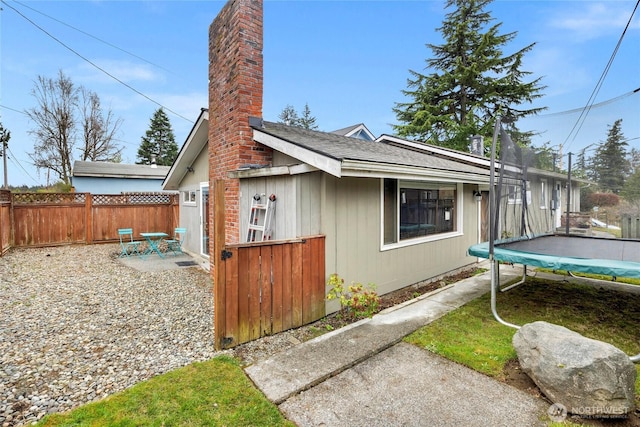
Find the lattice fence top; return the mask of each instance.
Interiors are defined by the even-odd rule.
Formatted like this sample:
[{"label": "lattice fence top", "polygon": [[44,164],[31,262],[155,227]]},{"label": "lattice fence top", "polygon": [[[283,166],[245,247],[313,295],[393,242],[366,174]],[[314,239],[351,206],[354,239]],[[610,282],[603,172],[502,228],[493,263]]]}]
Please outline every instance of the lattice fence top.
[{"label": "lattice fence top", "polygon": [[[13,203],[16,205],[33,205],[56,204],[60,205],[79,204],[85,204],[87,197],[92,197],[92,205],[134,205],[157,204],[172,204],[177,203],[177,195],[172,193],[128,193],[117,195],[91,195],[87,193],[13,193]],[[0,192],[0,203],[3,199],[5,192]],[[7,202],[11,196],[11,193],[7,193]]]},{"label": "lattice fence top", "polygon": [[107,205],[120,204],[124,205],[135,204],[172,204],[174,196],[176,195],[164,193],[127,193],[119,195],[93,195],[93,205]]},{"label": "lattice fence top", "polygon": [[86,193],[13,193],[13,203],[17,205],[30,204],[84,204],[86,199]]}]

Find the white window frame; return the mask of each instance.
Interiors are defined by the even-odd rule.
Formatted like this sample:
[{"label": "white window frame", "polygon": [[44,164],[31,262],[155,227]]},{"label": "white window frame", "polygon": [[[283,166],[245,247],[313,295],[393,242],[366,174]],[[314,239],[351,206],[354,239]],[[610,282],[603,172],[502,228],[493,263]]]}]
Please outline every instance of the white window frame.
[{"label": "white window frame", "polygon": [[540,182],[540,209],[547,209],[547,180],[545,179],[541,179]]},{"label": "white window frame", "polygon": [[[392,243],[384,243],[384,214],[385,210],[384,201],[384,179],[380,179],[380,210],[381,214],[380,233],[380,250],[383,251],[426,243],[446,239],[457,237],[464,235],[463,229],[464,215],[463,191],[464,189],[463,183],[458,182],[436,181],[407,181],[392,178],[396,180],[396,237],[397,241]],[[400,188],[412,188],[430,190],[436,189],[437,185],[446,186],[456,186],[456,194],[454,210],[456,225],[455,231],[447,232],[400,240]]]},{"label": "white window frame", "polygon": [[506,188],[507,188],[507,203],[510,205],[518,204],[522,204],[522,194],[520,185],[512,184],[508,184]]},{"label": "white window frame", "polygon": [[197,191],[195,190],[185,190],[187,191],[183,191],[183,204],[186,205],[196,205],[197,203]]}]

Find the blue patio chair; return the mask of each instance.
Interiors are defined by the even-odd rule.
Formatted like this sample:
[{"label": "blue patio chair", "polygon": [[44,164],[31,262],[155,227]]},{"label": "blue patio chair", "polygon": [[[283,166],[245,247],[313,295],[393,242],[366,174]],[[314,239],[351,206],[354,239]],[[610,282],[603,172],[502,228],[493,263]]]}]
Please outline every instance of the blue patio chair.
[{"label": "blue patio chair", "polygon": [[165,240],[165,242],[167,245],[167,251],[172,251],[176,255],[185,253],[182,250],[182,245],[186,236],[187,228],[175,228],[173,238]]},{"label": "blue patio chair", "polygon": [[126,228],[122,229],[118,229],[118,233],[121,247],[121,252],[119,257],[129,257],[132,255],[137,255],[138,257],[142,257],[141,253],[140,253],[138,248],[143,243],[140,241],[134,241],[132,228]]}]

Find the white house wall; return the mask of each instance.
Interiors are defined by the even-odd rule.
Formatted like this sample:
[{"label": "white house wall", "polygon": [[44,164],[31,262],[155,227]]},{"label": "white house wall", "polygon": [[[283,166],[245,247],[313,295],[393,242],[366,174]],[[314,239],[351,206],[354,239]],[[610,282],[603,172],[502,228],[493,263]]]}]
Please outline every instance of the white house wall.
[{"label": "white house wall", "polygon": [[296,208],[295,185],[294,181],[291,176],[277,176],[273,177],[264,177],[240,180],[240,202],[239,206],[240,228],[240,242],[246,242],[247,233],[250,210],[252,199],[255,194],[259,194],[268,197],[272,194],[276,195],[276,200],[274,220],[274,230],[273,240],[292,238],[296,237],[296,230],[295,216]]},{"label": "white house wall", "polygon": [[[200,240],[201,236],[201,220],[200,216],[201,208],[200,182],[208,182],[208,154],[206,144],[191,166],[194,171],[186,173],[179,186],[180,195],[179,200],[180,219],[179,226],[187,229],[187,233],[186,238],[183,244],[183,248],[192,253],[197,255],[201,254]],[[184,192],[195,192],[195,202],[185,202]]]}]

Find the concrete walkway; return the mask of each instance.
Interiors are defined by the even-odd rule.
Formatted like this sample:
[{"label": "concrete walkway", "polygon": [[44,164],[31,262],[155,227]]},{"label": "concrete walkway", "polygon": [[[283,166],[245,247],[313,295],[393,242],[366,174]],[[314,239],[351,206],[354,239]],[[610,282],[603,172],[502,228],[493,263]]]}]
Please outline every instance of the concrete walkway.
[{"label": "concrete walkway", "polygon": [[[500,426],[547,425],[543,420],[548,406],[532,396],[424,350],[400,341],[407,335],[490,290],[490,273],[486,272],[482,275],[466,279],[382,312],[374,316],[306,342],[246,368],[245,371],[259,389],[282,410],[286,417],[300,426],[425,426],[470,426],[485,425]],[[503,284],[518,277],[522,270],[507,266],[500,271]]]}]

